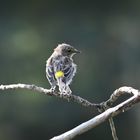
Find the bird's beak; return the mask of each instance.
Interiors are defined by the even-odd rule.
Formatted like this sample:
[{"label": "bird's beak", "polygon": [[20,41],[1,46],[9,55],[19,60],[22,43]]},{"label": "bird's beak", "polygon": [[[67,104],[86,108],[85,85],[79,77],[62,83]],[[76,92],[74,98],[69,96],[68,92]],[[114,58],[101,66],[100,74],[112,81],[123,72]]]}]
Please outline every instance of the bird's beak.
[{"label": "bird's beak", "polygon": [[74,49],[74,53],[80,53],[82,52],[76,49]]}]

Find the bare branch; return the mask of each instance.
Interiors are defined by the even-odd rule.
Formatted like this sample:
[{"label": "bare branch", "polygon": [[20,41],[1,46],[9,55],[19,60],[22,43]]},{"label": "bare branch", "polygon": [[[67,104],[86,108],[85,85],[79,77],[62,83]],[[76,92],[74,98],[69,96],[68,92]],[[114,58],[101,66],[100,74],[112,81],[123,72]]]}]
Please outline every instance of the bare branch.
[{"label": "bare branch", "polygon": [[[133,95],[133,97],[137,97],[136,99],[138,98],[138,95],[139,91],[130,87],[122,87],[114,91],[113,93],[107,101],[100,104],[91,103],[85,99],[84,99],[79,96],[73,95],[67,95],[69,94],[63,95],[58,92],[53,92],[49,89],[47,89],[34,85],[24,84],[20,84],[19,82],[19,84],[1,85],[0,86],[0,90],[17,89],[26,89],[37,92],[49,95],[49,96],[53,96],[64,99],[68,101],[72,101],[77,103],[85,107],[90,107],[94,110],[96,110],[100,112],[104,112],[102,111],[107,110],[103,113],[105,113],[108,109],[118,98],[126,93]],[[94,118],[96,123],[91,126],[87,127],[88,129],[80,130],[81,131],[80,133],[76,132],[77,133],[74,137],[84,132],[89,130],[91,128],[95,127],[96,126],[101,123],[107,119],[109,119],[109,122],[111,127],[113,139],[115,140],[119,139],[117,137],[115,128],[112,116],[116,116],[114,114],[116,113],[117,116],[118,112],[119,111],[115,111],[110,114],[112,115],[107,114],[107,115],[105,114],[106,117],[100,120],[102,121],[100,122],[99,123],[97,119],[96,121],[96,117]],[[123,112],[124,111],[130,108],[136,103],[134,99],[134,102],[130,102],[127,107],[126,104],[124,108],[123,107]],[[63,134],[61,135],[63,136],[68,134],[67,132]],[[68,138],[71,139],[71,136],[68,135]],[[54,138],[60,138],[58,137],[60,136],[56,137]],[[101,115],[100,113],[99,117]],[[122,108],[121,111],[119,113],[122,111]],[[97,117],[98,119],[98,116]],[[74,132],[75,134],[75,131]],[[66,137],[67,139],[67,136]]]},{"label": "bare branch", "polygon": [[98,110],[100,107],[100,105],[98,104],[92,103],[88,101],[87,100],[82,98],[79,96],[74,95],[70,94],[63,95],[58,92],[53,92],[49,89],[47,89],[34,85],[24,84],[20,84],[21,83],[17,84],[3,85],[0,85],[0,90],[16,89],[26,89],[37,92],[49,95],[49,96],[53,96],[58,97],[64,99],[68,101],[72,101],[77,103],[85,107],[90,107],[94,109],[94,110]]},{"label": "bare branch", "polygon": [[118,139],[115,126],[112,116],[110,119],[109,117],[109,122],[112,134],[113,140],[118,140]]},{"label": "bare branch", "polygon": [[136,103],[140,102],[140,92],[138,90],[134,89],[131,87],[122,87],[118,89],[114,91],[114,92],[111,96],[109,100],[106,100],[108,101],[104,103],[113,103],[117,98],[125,93],[132,94],[133,96],[125,101],[114,107],[108,109],[104,112],[88,121],[76,127],[71,130],[53,138],[50,140],[70,140],[77,136],[78,135],[79,135],[86,132],[87,131],[97,126],[102,123],[108,119],[113,117],[133,107]]},{"label": "bare branch", "polygon": [[139,91],[138,90],[131,87],[123,86],[125,87],[121,87],[117,89],[116,89],[107,101],[103,103],[105,107],[106,106],[107,107],[108,105],[109,107],[112,106],[113,103],[121,96],[125,94],[136,95]]}]

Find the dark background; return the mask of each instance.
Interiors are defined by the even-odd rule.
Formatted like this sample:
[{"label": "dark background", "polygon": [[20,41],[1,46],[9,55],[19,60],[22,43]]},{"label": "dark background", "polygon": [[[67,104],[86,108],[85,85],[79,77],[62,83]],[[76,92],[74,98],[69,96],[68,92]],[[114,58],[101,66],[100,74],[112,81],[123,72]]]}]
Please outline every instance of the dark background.
[{"label": "dark background", "polygon": [[[0,1],[0,84],[23,83],[35,84],[46,88],[50,87],[45,75],[45,61],[50,55],[57,44],[65,42],[70,44],[82,51],[82,54],[75,56],[75,61],[78,65],[78,71],[71,86],[73,93],[91,101],[97,103],[107,100],[111,93],[117,88],[125,85],[134,87],[139,89],[140,85],[140,63],[139,65],[140,57],[140,0],[120,0],[116,1],[108,0],[94,0],[90,1],[70,0],[48,0],[10,1]],[[94,117],[97,113],[89,109],[81,107],[81,106],[75,103],[68,102],[52,97],[51,97],[26,90],[9,91],[0,91],[0,140],[47,140],[52,137],[60,134],[71,129],[76,126]],[[117,130],[118,136],[120,139],[135,140],[139,140],[140,138],[139,128],[140,130],[139,105],[131,110],[114,118]],[[102,139],[107,140],[112,140],[111,132],[108,122],[106,122],[90,131],[74,139],[77,140],[98,140]]]}]

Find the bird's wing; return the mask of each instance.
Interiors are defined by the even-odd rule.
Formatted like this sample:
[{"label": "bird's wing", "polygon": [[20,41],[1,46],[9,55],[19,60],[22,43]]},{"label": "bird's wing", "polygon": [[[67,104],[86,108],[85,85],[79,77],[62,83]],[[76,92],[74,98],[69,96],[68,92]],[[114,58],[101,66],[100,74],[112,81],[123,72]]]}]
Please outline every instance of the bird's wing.
[{"label": "bird's wing", "polygon": [[55,61],[54,65],[54,69],[55,77],[56,79],[60,78],[59,79],[61,78],[64,83],[68,85],[69,85],[76,71],[76,65],[72,63],[72,62],[69,58],[65,57],[65,58],[60,59],[57,61]]},{"label": "bird's wing", "polygon": [[53,66],[51,62],[53,60],[49,59],[46,64],[46,76],[48,80],[51,85],[52,86],[56,86],[56,80],[54,74],[54,70]]}]

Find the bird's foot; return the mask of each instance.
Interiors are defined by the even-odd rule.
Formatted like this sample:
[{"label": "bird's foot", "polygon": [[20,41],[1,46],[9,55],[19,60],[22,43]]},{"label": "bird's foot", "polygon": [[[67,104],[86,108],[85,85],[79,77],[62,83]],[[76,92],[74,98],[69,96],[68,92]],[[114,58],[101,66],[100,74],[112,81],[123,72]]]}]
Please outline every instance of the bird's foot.
[{"label": "bird's foot", "polygon": [[51,87],[50,92],[53,93],[54,93],[56,88],[55,87]]}]

